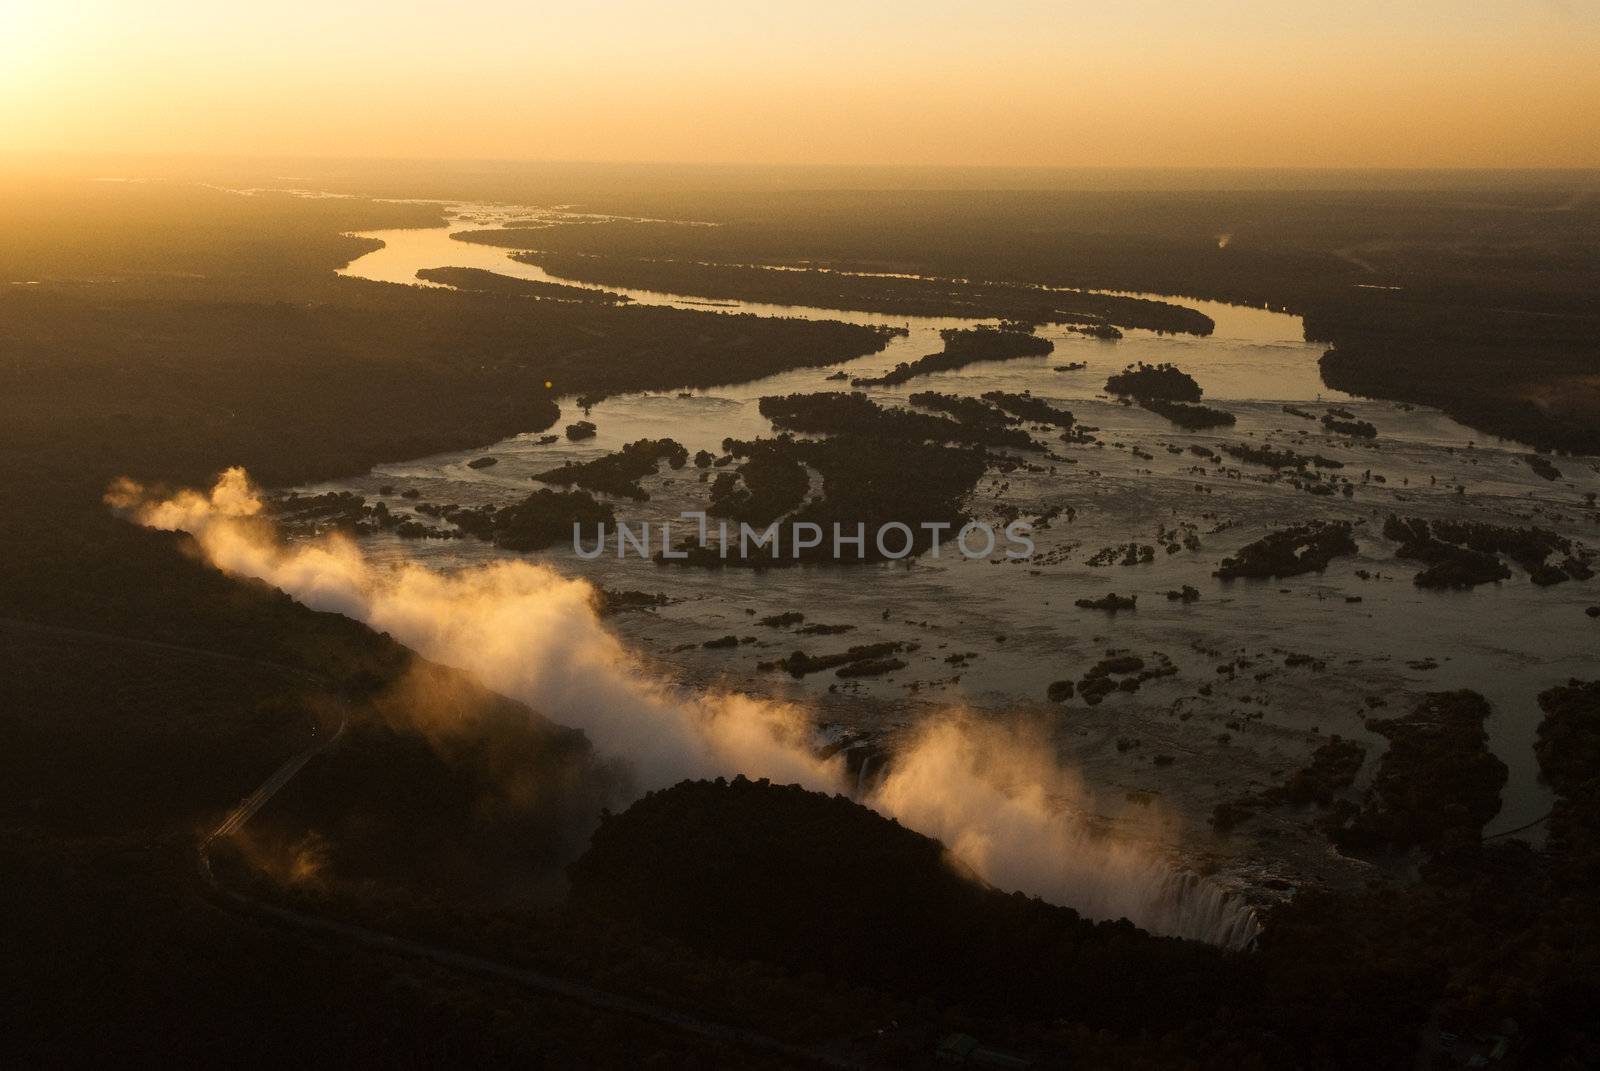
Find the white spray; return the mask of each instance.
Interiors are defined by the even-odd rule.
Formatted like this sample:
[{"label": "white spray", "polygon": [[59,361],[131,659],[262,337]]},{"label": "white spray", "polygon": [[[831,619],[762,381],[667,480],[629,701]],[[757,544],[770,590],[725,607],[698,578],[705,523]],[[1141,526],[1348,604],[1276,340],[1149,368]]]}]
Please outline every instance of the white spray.
[{"label": "white spray", "polygon": [[[230,469],[207,495],[189,490],[163,500],[130,481],[120,481],[107,495],[108,504],[150,527],[190,532],[213,565],[230,574],[264,579],[313,609],[338,612],[386,633],[427,658],[467,671],[491,689],[522,700],[555,721],[582,728],[601,751],[630,761],[641,792],[689,778],[742,774],[829,792],[846,791],[846,773],[839,758],[817,759],[809,746],[811,719],[799,706],[727,691],[690,693],[654,676],[599,620],[588,585],[531,562],[502,562],[444,575],[413,562],[381,567],[369,563],[354,542],[336,537],[285,547],[260,518],[262,504],[242,469]],[[954,717],[931,721],[893,761],[889,774],[865,803],[946,844],[957,861],[988,882],[1064,904],[1092,918],[1126,917],[1149,930],[1238,947],[1258,930],[1253,913],[1213,885],[1177,871],[1140,844],[1092,834],[1074,806],[1084,795],[1045,742]]]}]

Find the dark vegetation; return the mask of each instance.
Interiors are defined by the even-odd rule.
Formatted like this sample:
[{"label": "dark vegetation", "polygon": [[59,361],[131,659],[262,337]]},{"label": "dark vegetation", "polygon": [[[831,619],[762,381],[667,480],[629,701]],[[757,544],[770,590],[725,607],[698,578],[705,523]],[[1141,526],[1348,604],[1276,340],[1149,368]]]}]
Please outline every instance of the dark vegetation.
[{"label": "dark vegetation", "polygon": [[440,518],[456,526],[463,532],[510,550],[526,552],[572,542],[575,526],[584,540],[596,539],[600,526],[614,532],[616,520],[612,506],[596,500],[586,491],[557,491],[541,488],[511,506],[465,508],[451,505],[439,510]]},{"label": "dark vegetation", "polygon": [[1137,596],[1120,596],[1113,592],[1097,598],[1082,598],[1075,600],[1074,606],[1082,609],[1103,610],[1113,613],[1120,610],[1129,610],[1136,609]]},{"label": "dark vegetation", "polygon": [[831,669],[840,677],[867,675],[856,671],[862,666],[879,667],[892,662],[895,668],[903,668],[905,663],[889,656],[916,648],[899,642],[888,641],[879,643],[853,646],[842,652],[814,656],[798,650],[779,660],[759,663],[758,668],[764,670],[781,670],[796,678]]},{"label": "dark vegetation", "polygon": [[787,438],[729,443],[730,453],[744,461],[737,469],[719,472],[710,485],[711,502],[706,511],[711,516],[764,526],[799,507],[810,489],[810,476],[803,461],[804,451]]},{"label": "dark vegetation", "polygon": [[1237,555],[1225,558],[1214,575],[1225,580],[1240,578],[1286,578],[1312,572],[1322,572],[1334,558],[1356,554],[1357,550],[1349,521],[1312,521],[1268,534],[1241,548]]},{"label": "dark vegetation", "polygon": [[1039,449],[1025,430],[989,422],[967,423],[902,408],[881,406],[861,392],[851,393],[826,393],[763,397],[759,403],[760,412],[781,429],[798,432],[835,435],[850,433],[914,442],[945,443]]},{"label": "dark vegetation", "polygon": [[682,445],[669,438],[657,440],[642,439],[627,444],[620,450],[589,462],[571,463],[535,474],[532,478],[545,483],[563,486],[576,486],[603,493],[643,501],[649,498],[639,481],[658,472],[660,462],[664,460],[673,469],[682,469],[688,462],[688,452]]},{"label": "dark vegetation", "polygon": [[1105,389],[1113,394],[1131,397],[1142,407],[1166,418],[1187,430],[1203,430],[1208,428],[1233,425],[1237,419],[1227,411],[1197,404],[1203,393],[1199,384],[1190,376],[1171,364],[1151,365],[1141,362],[1109,377]]},{"label": "dark vegetation", "polygon": [[1330,433],[1368,439],[1375,438],[1377,433],[1376,426],[1369,422],[1351,419],[1342,419],[1332,414],[1326,414],[1321,417],[1321,423]]},{"label": "dark vegetation", "polygon": [[549,300],[611,304],[629,301],[627,297],[606,291],[536,280],[520,279],[477,268],[457,267],[421,268],[416,276],[423,281],[447,285],[459,290],[511,297],[528,297]]},{"label": "dark vegetation", "polygon": [[970,517],[965,504],[986,468],[986,457],[978,450],[889,439],[864,439],[848,435],[834,437],[802,447],[802,458],[822,477],[822,494],[791,515],[794,521],[815,523],[830,535],[836,523],[844,532],[853,532],[862,524],[867,534],[866,561],[881,560],[874,534],[882,527],[896,522],[912,527],[911,554],[921,554],[931,545],[933,536],[923,525],[948,524],[943,539],[947,544]]},{"label": "dark vegetation", "polygon": [[595,607],[598,614],[604,617],[631,610],[649,612],[672,601],[664,594],[635,590],[596,587],[595,592]]},{"label": "dark vegetation", "polygon": [[1148,564],[1154,560],[1154,545],[1131,542],[1126,544],[1118,544],[1102,548],[1086,560],[1086,564],[1096,568],[1115,564],[1125,566]]},{"label": "dark vegetation", "polygon": [[[290,537],[317,535],[330,530],[337,530],[349,534],[369,534],[398,523],[402,515],[389,516],[387,504],[382,501],[370,506],[364,497],[353,492],[332,492],[316,495],[288,492],[273,497],[267,504],[267,509],[273,521]],[[394,494],[394,488],[386,487],[383,493]]]},{"label": "dark vegetation", "polygon": [[1303,469],[1310,465],[1318,468],[1337,469],[1344,467],[1343,462],[1320,455],[1305,455],[1288,448],[1276,449],[1269,446],[1256,446],[1249,444],[1230,444],[1223,447],[1225,453],[1241,461],[1276,468],[1290,468]]},{"label": "dark vegetation", "polygon": [[1568,538],[1538,527],[1518,528],[1458,520],[1428,520],[1391,516],[1385,521],[1383,536],[1400,544],[1395,553],[1398,558],[1422,562],[1425,566],[1413,579],[1418,587],[1462,589],[1507,579],[1513,574],[1500,558],[1503,554],[1525,570],[1534,584],[1546,586],[1571,580],[1588,580],[1594,575],[1583,551]]},{"label": "dark vegetation", "polygon": [[335,532],[356,536],[388,531],[407,539],[475,537],[512,550],[531,551],[570,540],[576,524],[584,538],[593,538],[599,524],[615,525],[613,507],[597,501],[586,491],[558,492],[543,488],[504,508],[487,505],[475,507],[415,501],[415,492],[403,492],[401,496],[420,516],[445,523],[441,527],[391,509],[384,500],[370,506],[363,497],[350,492],[332,492],[312,496],[289,493],[268,502],[270,516],[285,536],[299,538]]},{"label": "dark vegetation", "polygon": [[976,363],[1046,355],[1053,350],[1053,343],[1027,331],[1001,328],[978,327],[969,329],[951,328],[940,331],[946,346],[943,351],[925,356],[913,362],[902,362],[889,372],[877,377],[858,377],[851,380],[852,387],[900,385],[916,377],[943,371],[950,371]]},{"label": "dark vegetation", "polygon": [[1403,850],[1421,844],[1435,845],[1449,838],[1475,845],[1481,828],[1500,810],[1500,792],[1508,776],[1505,764],[1490,752],[1484,722],[1491,714],[1490,706],[1479,693],[1464,691],[1430,693],[1408,716],[1367,720],[1366,727],[1390,740],[1365,801],[1333,835],[1342,848],[1361,851]]},{"label": "dark vegetation", "polygon": [[[1522,295],[1507,302],[1494,281],[1474,279],[1463,293],[1440,293],[1428,286],[1415,304],[1382,298],[1401,307],[1376,310],[1338,308],[1333,314],[1307,316],[1308,337],[1332,339],[1336,345],[1321,360],[1322,379],[1331,387],[1352,393],[1438,407],[1460,422],[1490,434],[1568,453],[1600,454],[1600,382],[1596,378],[1600,355],[1595,346],[1600,329],[1593,313],[1566,295]],[[1471,310],[1458,303],[1476,299],[1495,302],[1495,306]],[[1547,304],[1548,312],[1529,307]]]},{"label": "dark vegetation", "polygon": [[1566,685],[1549,689],[1539,695],[1538,702],[1545,715],[1539,726],[1535,746],[1543,780],[1565,797],[1581,792],[1592,797],[1600,791],[1596,770],[1600,770],[1600,681],[1585,682],[1570,680]]},{"label": "dark vegetation", "polygon": [[1511,578],[1510,570],[1493,551],[1476,549],[1437,538],[1431,533],[1428,521],[1412,518],[1404,519],[1392,516],[1385,522],[1384,536],[1401,544],[1396,551],[1396,557],[1420,561],[1427,566],[1415,575],[1414,582],[1418,587],[1463,589]]},{"label": "dark vegetation", "polygon": [[1151,365],[1141,362],[1107,378],[1106,389],[1109,393],[1132,396],[1141,400],[1158,399],[1174,402],[1198,402],[1203,394],[1202,388],[1192,377],[1170,364]]},{"label": "dark vegetation", "polygon": [[[763,398],[761,405],[802,400],[802,412],[811,414],[810,398],[838,399],[851,414],[863,417],[856,429],[820,441],[786,437],[769,440],[725,442],[731,457],[748,459],[738,470],[719,473],[711,487],[708,514],[750,524],[759,533],[761,525],[783,518],[776,544],[743,543],[736,525],[730,525],[727,546],[701,546],[691,539],[682,545],[689,557],[660,561],[713,567],[791,565],[803,562],[855,563],[885,561],[885,550],[899,555],[905,537],[897,531],[881,549],[875,537],[882,526],[896,524],[910,526],[909,552],[913,557],[931,549],[936,538],[947,545],[970,517],[965,504],[988,465],[982,450],[922,441],[915,431],[909,439],[895,434],[920,425],[899,418],[914,417],[955,428],[954,422],[904,410],[880,410],[861,395],[793,396],[783,399]],[[817,524],[824,535],[820,544],[797,552],[788,542],[795,524]],[[836,555],[832,541],[835,523],[844,536],[864,533],[864,546],[843,545]],[[810,484],[807,467],[821,475],[821,493],[805,500]],[[944,525],[941,538],[923,525]],[[866,404],[859,413],[853,399]]]},{"label": "dark vegetation", "polygon": [[1156,398],[1139,398],[1138,403],[1141,407],[1157,414],[1188,430],[1202,430],[1210,428],[1232,426],[1237,422],[1232,413],[1210,406],[1177,402]]},{"label": "dark vegetation", "polygon": [[[1161,301],[1079,292],[1048,291],[1021,284],[989,284],[943,279],[912,279],[855,276],[811,268],[776,270],[760,266],[698,263],[667,259],[576,256],[547,251],[518,253],[515,259],[540,266],[557,277],[608,286],[758,302],[909,315],[996,318],[1026,323],[1080,323],[1098,331],[1111,324],[1170,332],[1210,334],[1212,321],[1197,311]],[[543,250],[551,241],[562,242],[570,236],[545,229],[512,228],[461,232],[456,238],[518,250]]]},{"label": "dark vegetation", "polygon": [[1145,681],[1175,674],[1177,669],[1165,656],[1155,655],[1150,662],[1140,656],[1129,654],[1113,654],[1104,658],[1088,669],[1077,683],[1075,692],[1089,705],[1094,706],[1114,692],[1137,692]]},{"label": "dark vegetation", "polygon": [[1069,411],[1057,408],[1025,391],[1021,393],[1011,393],[999,391],[990,391],[981,396],[984,400],[1020,419],[1067,428],[1074,424],[1073,414]]},{"label": "dark vegetation", "polygon": [[1200,991],[1222,959],[1213,948],[1149,936],[1124,923],[1091,923],[1065,908],[983,887],[951,867],[944,846],[845,798],[740,779],[688,782],[649,795],[596,829],[590,850],[572,866],[574,899],[593,911],[729,955],[757,957],[797,972],[813,972],[934,1002],[1029,1018],[1047,1017],[1066,1007],[1083,1024],[1130,1030],[1163,1001],[1211,1003]]},{"label": "dark vegetation", "polygon": [[1021,418],[1010,415],[1001,409],[975,398],[929,391],[912,393],[908,400],[913,405],[946,413],[963,423],[1001,427],[1019,423]]},{"label": "dark vegetation", "polygon": [[790,611],[774,615],[770,615],[760,619],[758,623],[766,627],[779,628],[785,628],[802,623],[805,618],[805,614],[797,611]]}]

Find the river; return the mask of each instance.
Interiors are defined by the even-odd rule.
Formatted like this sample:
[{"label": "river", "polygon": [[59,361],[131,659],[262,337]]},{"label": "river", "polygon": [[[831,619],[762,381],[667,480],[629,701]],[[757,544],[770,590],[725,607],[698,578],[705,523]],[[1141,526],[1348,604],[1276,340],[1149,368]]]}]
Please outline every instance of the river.
[{"label": "river", "polygon": [[[833,730],[894,736],[936,706],[1042,712],[1062,750],[1106,804],[1104,820],[1123,822],[1126,800],[1158,800],[1168,818],[1159,832],[1194,865],[1251,883],[1358,880],[1361,872],[1296,821],[1265,822],[1261,834],[1214,835],[1204,821],[1214,804],[1281,780],[1332,732],[1369,746],[1360,784],[1370,780],[1385,742],[1362,725],[1366,716],[1402,714],[1423,691],[1472,687],[1491,700],[1490,744],[1511,770],[1502,809],[1487,832],[1520,827],[1547,812],[1552,796],[1539,782],[1532,748],[1539,690],[1596,671],[1594,628],[1582,611],[1597,599],[1592,582],[1536,588],[1519,569],[1512,580],[1461,593],[1420,590],[1379,531],[1388,513],[1538,525],[1594,542],[1583,496],[1600,489],[1595,459],[1562,459],[1563,480],[1543,481],[1524,462],[1525,447],[1491,440],[1434,411],[1351,397],[1325,388],[1297,316],[1173,297],[1212,316],[1217,329],[1207,338],[1128,330],[1119,342],[1096,341],[1051,325],[1037,332],[1057,344],[1051,356],[981,364],[867,392],[881,402],[904,404],[912,391],[1030,391],[1098,429],[1099,446],[1050,444],[1065,460],[1053,472],[984,477],[974,513],[1071,505],[1077,517],[1036,533],[1037,558],[1021,563],[943,557],[890,565],[703,571],[610,556],[586,562],[564,547],[531,557],[611,588],[659,591],[672,601],[653,612],[617,615],[613,628],[680,680],[751,688],[806,701]],[[689,449],[720,453],[721,440],[774,434],[755,406],[761,395],[840,389],[830,373],[873,374],[940,349],[939,330],[975,321],[769,305],[599,286],[648,305],[905,327],[884,351],[831,368],[798,370],[716,389],[637,393],[607,398],[585,412],[599,433],[588,441],[541,444],[533,432],[467,451],[381,465],[364,477],[299,490],[353,490],[375,500],[381,486],[417,491],[425,503],[506,504],[529,493],[533,472],[601,456],[639,438],[673,437]],[[517,278],[585,285],[509,259],[509,250],[455,240],[451,234],[533,216],[561,225],[561,212],[460,204],[445,228],[369,232],[385,244],[344,268],[348,276],[416,286],[418,269],[462,265]],[[1356,520],[1360,553],[1316,574],[1282,581],[1221,583],[1211,576],[1219,560],[1266,532],[1313,517]],[[1105,377],[1133,361],[1174,362],[1203,384],[1206,401],[1236,414],[1236,427],[1193,433],[1104,395]],[[904,672],[857,682],[756,673],[755,663],[802,648],[814,653],[882,639],[920,643]],[[1204,460],[1190,450],[1241,442],[1291,447],[1343,460],[1354,495],[1313,497],[1262,467]],[[1094,706],[1046,704],[1048,683],[1077,677],[1111,648],[1170,659],[1179,672]],[[367,537],[368,554],[419,559],[447,572],[508,555],[484,543]],[[618,504],[628,521],[668,519],[706,502],[698,472],[666,469],[644,482],[650,502]],[[1188,524],[1201,545],[1133,566],[1087,564],[1101,547],[1155,540],[1156,533]],[[1378,426],[1376,441],[1347,440],[1284,410],[1335,404]],[[755,622],[786,611],[805,612],[808,622],[853,626],[843,637],[796,636]],[[1138,611],[1111,616],[1072,605],[1110,591],[1139,595]],[[729,633],[754,639],[738,648],[706,649],[700,643]],[[1193,604],[1163,597],[1186,584],[1203,593]],[[1219,676],[1217,665],[1243,657],[1250,671]],[[1310,654],[1326,668],[1285,665],[1289,654]],[[563,423],[586,414],[563,397]],[[498,462],[477,470],[466,463],[487,454]]]}]

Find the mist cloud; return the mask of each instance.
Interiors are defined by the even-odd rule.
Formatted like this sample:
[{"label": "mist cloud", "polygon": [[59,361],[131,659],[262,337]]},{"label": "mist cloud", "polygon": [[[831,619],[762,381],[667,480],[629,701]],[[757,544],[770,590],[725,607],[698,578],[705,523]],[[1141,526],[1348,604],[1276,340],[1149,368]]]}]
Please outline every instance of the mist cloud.
[{"label": "mist cloud", "polygon": [[[269,582],[311,608],[345,614],[389,635],[425,657],[465,671],[496,692],[517,698],[556,722],[583,729],[600,752],[627,760],[638,792],[693,778],[742,775],[828,792],[846,792],[847,779],[841,758],[820,759],[813,753],[810,712],[796,705],[725,690],[689,691],[660,678],[608,631],[594,610],[592,587],[541,565],[522,561],[492,563],[445,575],[413,562],[375,566],[352,541],[336,536],[291,546],[279,542],[243,469],[226,471],[209,493],[186,491],[165,498],[125,479],[109,489],[107,503],[139,524],[191,534],[209,561],[224,572]],[[1254,916],[1213,886],[1175,871],[1152,850],[1137,842],[1092,833],[1083,816],[1088,796],[1070,772],[1061,768],[1047,740],[953,716],[929,722],[893,760],[887,777],[864,803],[946,844],[957,863],[992,884],[1037,895],[1095,918],[1127,917],[1149,930],[1240,944],[1255,932]]]}]

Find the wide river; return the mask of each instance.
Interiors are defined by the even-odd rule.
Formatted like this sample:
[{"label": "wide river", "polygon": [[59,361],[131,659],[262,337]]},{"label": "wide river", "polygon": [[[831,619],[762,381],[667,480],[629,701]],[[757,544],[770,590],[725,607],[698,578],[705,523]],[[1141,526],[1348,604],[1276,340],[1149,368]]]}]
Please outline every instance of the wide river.
[{"label": "wide river", "polygon": [[[1095,341],[1054,326],[1038,330],[1057,345],[1051,356],[981,364],[867,392],[891,405],[922,389],[964,394],[1029,390],[1098,429],[1099,445],[1065,445],[1047,436],[1056,472],[984,477],[973,512],[994,521],[1000,507],[1072,506],[1077,515],[1035,533],[1038,554],[1022,564],[946,556],[896,565],[705,571],[608,556],[586,562],[564,547],[532,557],[610,588],[658,591],[672,600],[654,612],[620,613],[612,626],[674,676],[804,699],[831,725],[890,736],[936,706],[1046,710],[1061,750],[1103,799],[1159,799],[1175,818],[1172,842],[1194,865],[1246,882],[1356,879],[1362,868],[1338,857],[1296,818],[1261,818],[1246,834],[1215,836],[1204,820],[1215,804],[1282,780],[1333,732],[1369,745],[1360,784],[1370,780],[1386,742],[1363,727],[1365,717],[1402,714],[1422,692],[1471,687],[1491,700],[1490,741],[1511,772],[1491,834],[1538,820],[1550,807],[1532,752],[1539,690],[1596,672],[1595,582],[1536,587],[1520,569],[1511,580],[1459,593],[1420,590],[1379,530],[1389,513],[1539,525],[1592,544],[1600,535],[1584,497],[1600,490],[1596,459],[1557,459],[1563,477],[1547,482],[1526,464],[1527,448],[1486,438],[1434,411],[1351,397],[1325,388],[1297,316],[1175,297],[1213,317],[1217,330],[1207,338],[1128,330],[1120,342]],[[437,504],[511,503],[535,488],[529,477],[569,460],[588,461],[640,438],[668,437],[717,455],[723,439],[774,435],[755,405],[762,395],[841,389],[830,373],[873,374],[940,349],[939,330],[974,322],[723,301],[606,287],[644,304],[906,327],[886,350],[833,368],[805,369],[715,389],[638,393],[608,398],[587,410],[596,438],[541,444],[533,432],[467,451],[381,465],[365,477],[300,490],[354,490],[375,501],[386,484]],[[344,275],[416,286],[418,269],[465,265],[519,278],[573,283],[509,259],[507,250],[452,239],[452,233],[530,217],[530,210],[460,204],[445,228],[370,232],[385,246],[350,263]],[[1294,580],[1221,582],[1211,575],[1220,560],[1271,529],[1312,518],[1354,519],[1361,553]],[[1193,433],[1104,395],[1106,376],[1135,361],[1175,363],[1203,384],[1206,400],[1237,415],[1236,427]],[[902,672],[847,684],[824,672],[798,682],[755,666],[799,647],[815,654],[880,639],[920,643]],[[1112,648],[1171,660],[1178,672],[1093,706],[1045,702],[1049,682],[1078,677]],[[1353,495],[1312,496],[1267,468],[1196,455],[1230,443],[1273,444],[1343,460]],[[367,552],[454,570],[508,555],[476,540],[402,540],[384,534],[365,539]],[[698,471],[661,468],[646,503],[617,502],[619,516],[631,522],[674,517],[707,501]],[[1130,566],[1089,564],[1098,550],[1176,529],[1195,533],[1201,545]],[[1376,441],[1349,440],[1284,410],[1285,404],[1319,413],[1336,404],[1379,427]],[[756,623],[786,610],[806,613],[808,622],[853,626],[844,636],[799,636]],[[1137,610],[1112,616],[1073,605],[1111,591],[1140,596]],[[729,634],[755,639],[735,648],[705,649],[701,642]],[[1163,597],[1186,584],[1202,592],[1192,604]],[[562,424],[585,415],[572,398],[564,398]],[[1285,665],[1289,654],[1313,655],[1323,666]],[[1230,675],[1216,668],[1241,657],[1251,664]],[[466,463],[487,454],[498,463],[476,470]]]}]

